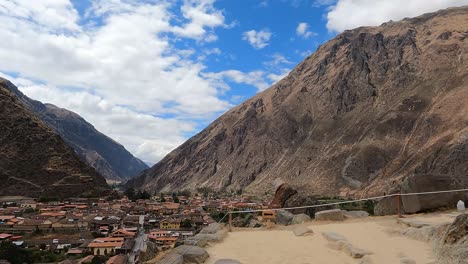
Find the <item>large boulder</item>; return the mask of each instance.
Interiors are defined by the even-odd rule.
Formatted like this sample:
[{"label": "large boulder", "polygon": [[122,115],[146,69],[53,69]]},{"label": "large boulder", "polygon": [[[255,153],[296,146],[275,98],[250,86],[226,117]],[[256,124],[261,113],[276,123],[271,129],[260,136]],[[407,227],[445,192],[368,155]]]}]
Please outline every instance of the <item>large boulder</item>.
[{"label": "large boulder", "polygon": [[271,203],[272,207],[283,208],[287,200],[292,196],[298,193],[297,192],[297,191],[288,184],[286,183],[282,183],[277,188],[275,192],[275,195]]},{"label": "large boulder", "polygon": [[385,197],[377,201],[374,207],[374,215],[380,216],[385,215],[395,215],[398,213],[397,208],[397,198],[393,196],[391,197]]},{"label": "large boulder", "polygon": [[198,239],[195,237],[189,237],[184,240],[184,244],[187,245],[195,245],[201,247],[206,247],[208,245],[208,241],[205,238],[201,237],[197,237],[200,239]]},{"label": "large boulder", "polygon": [[445,236],[443,240],[445,244],[450,244],[450,245],[463,243],[468,245],[468,214],[462,214],[458,216],[457,216],[453,223],[450,225]]},{"label": "large boulder", "polygon": [[330,210],[326,210],[318,212],[315,214],[315,218],[316,220],[325,221],[343,221],[344,219],[344,215],[342,210],[338,209],[334,209]]},{"label": "large boulder", "polygon": [[200,232],[202,234],[214,234],[224,229],[224,224],[216,223],[211,223],[213,224],[209,224],[208,226],[203,228]]},{"label": "large boulder", "polygon": [[293,231],[294,235],[299,236],[303,236],[309,234],[313,234],[313,230],[311,230],[311,229],[304,226],[298,226],[293,229]]},{"label": "large boulder", "polygon": [[140,254],[140,260],[141,262],[145,262],[155,258],[159,251],[158,248],[158,246],[154,243],[150,241],[149,240],[146,244],[146,251],[142,251]]},{"label": "large boulder", "polygon": [[197,264],[204,263],[205,261],[209,256],[208,252],[204,249],[196,246],[183,245],[178,247],[177,247],[170,253],[178,254],[182,256],[184,261],[184,263],[193,263]]},{"label": "large boulder", "polygon": [[305,222],[307,222],[311,220],[311,217],[309,215],[303,214],[296,214],[298,215],[294,215],[293,220],[292,218],[291,224],[301,224]]},{"label": "large boulder", "polygon": [[247,214],[244,217],[240,216],[235,217],[232,221],[232,225],[235,227],[245,227],[249,226],[249,224],[252,218],[253,218],[253,214],[249,214],[251,213]]},{"label": "large boulder", "polygon": [[285,210],[278,210],[277,212],[276,210],[275,222],[278,224],[288,226],[286,225],[290,225],[294,217],[295,216],[291,213]]},{"label": "large boulder", "polygon": [[263,226],[263,225],[259,220],[255,219],[251,219],[249,223],[248,227],[253,228],[259,228]]},{"label": "large boulder", "polygon": [[369,215],[369,213],[365,211],[343,211],[345,218],[359,218],[368,217]]},{"label": "large boulder", "polygon": [[171,253],[168,254],[164,256],[161,260],[156,263],[158,264],[184,264],[184,259],[182,255],[171,252]]},{"label": "large boulder", "polygon": [[213,234],[209,233],[200,233],[194,236],[194,239],[197,240],[204,240],[208,242],[220,242],[224,240],[224,239],[227,235],[227,231],[223,229],[224,230],[220,230]]},{"label": "large boulder", "polygon": [[[318,204],[318,201],[314,198],[303,193],[286,183],[282,183],[277,187],[274,198],[271,203],[271,207],[276,208],[285,208],[305,206],[316,205]],[[301,208],[299,209],[293,209],[288,211],[294,214],[306,214],[310,216],[313,216],[315,212],[315,208]]]},{"label": "large boulder", "polygon": [[[464,188],[463,184],[458,180],[447,175],[416,174],[407,178],[402,182],[401,189],[402,194],[407,193],[419,192],[440,191],[458,189]],[[443,193],[431,195],[420,195],[402,196],[401,199],[403,212],[408,213],[414,213],[426,210],[434,209],[442,207],[455,207],[458,201],[464,199],[464,193],[460,192],[454,192],[452,193]]]}]

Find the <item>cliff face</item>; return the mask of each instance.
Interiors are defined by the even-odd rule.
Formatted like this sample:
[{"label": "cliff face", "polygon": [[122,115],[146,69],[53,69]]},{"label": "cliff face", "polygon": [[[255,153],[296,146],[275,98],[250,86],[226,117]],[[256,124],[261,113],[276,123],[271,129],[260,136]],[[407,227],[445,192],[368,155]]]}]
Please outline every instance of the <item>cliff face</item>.
[{"label": "cliff face", "polygon": [[75,155],[74,150],[67,145],[57,134],[34,115],[6,86],[4,82],[0,82],[0,195],[23,195],[35,197],[43,196],[64,197],[103,194],[108,188],[105,179],[92,168],[84,163]]},{"label": "cliff face", "polygon": [[51,104],[44,104],[38,101],[30,99],[22,93],[10,82],[4,79],[0,78],[0,82],[19,98],[23,104],[37,116],[42,121],[62,137],[63,140],[75,150],[81,159],[94,168],[103,176],[107,179],[114,180],[124,181],[138,174],[149,167],[144,162],[136,158],[121,145],[97,130],[89,123],[77,114],[68,110],[57,107]]},{"label": "cliff face", "polygon": [[[394,192],[400,189],[403,182],[409,178],[446,178],[460,186],[468,186],[468,7],[443,10],[415,18],[386,23],[378,27],[364,27],[344,32],[325,44],[291,71],[288,76],[265,91],[227,112],[201,132],[167,155],[162,161],[129,182],[128,186],[155,191],[164,191],[210,187],[218,190],[242,188],[251,193],[263,194],[271,189],[271,182],[279,178],[312,194],[323,195],[366,196]],[[447,186],[436,186],[443,189]]]}]

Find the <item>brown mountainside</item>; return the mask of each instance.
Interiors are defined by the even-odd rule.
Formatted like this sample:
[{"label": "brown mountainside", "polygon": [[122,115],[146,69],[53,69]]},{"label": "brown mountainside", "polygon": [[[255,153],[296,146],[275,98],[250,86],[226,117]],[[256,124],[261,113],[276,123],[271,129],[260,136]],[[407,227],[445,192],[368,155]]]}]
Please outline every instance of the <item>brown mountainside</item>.
[{"label": "brown mountainside", "polygon": [[103,176],[107,179],[113,180],[124,181],[139,174],[148,167],[144,162],[135,157],[120,144],[98,131],[89,123],[77,114],[66,109],[60,108],[50,104],[44,104],[38,101],[31,99],[18,90],[19,89],[6,79],[0,78],[0,82],[19,98],[23,104],[37,116],[42,121],[60,135],[65,142],[73,148],[82,160],[93,167]]},{"label": "brown mountainside", "polygon": [[0,82],[0,195],[23,195],[35,197],[43,196],[56,197],[64,197],[90,195],[97,195],[108,189],[105,179],[92,168],[81,161],[75,154],[74,150],[65,143],[57,134],[41,121],[29,110],[23,104],[6,86],[4,82]]},{"label": "brown mountainside", "polygon": [[164,159],[135,179],[129,182],[128,186],[155,191],[164,191],[210,187],[218,190],[242,188],[249,193],[263,194],[271,189],[271,183],[279,178],[312,194],[332,196],[338,195],[354,197],[376,195],[394,192],[404,187],[412,190],[447,189],[468,185],[468,7],[445,10],[397,22],[389,22],[377,27],[364,27],[344,32],[325,44],[293,69],[288,76],[265,91],[227,112],[201,132],[167,155]]}]

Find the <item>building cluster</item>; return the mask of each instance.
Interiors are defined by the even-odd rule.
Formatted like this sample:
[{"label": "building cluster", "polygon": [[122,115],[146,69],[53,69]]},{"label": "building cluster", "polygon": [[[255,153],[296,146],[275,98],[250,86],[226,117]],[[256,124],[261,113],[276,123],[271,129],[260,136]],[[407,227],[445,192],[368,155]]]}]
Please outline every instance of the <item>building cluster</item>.
[{"label": "building cluster", "polygon": [[247,198],[238,197],[214,198],[198,196],[189,197],[179,196],[176,201],[170,196],[155,196],[150,199],[131,201],[125,197],[120,199],[111,200],[107,199],[68,199],[63,201],[41,202],[31,199],[13,199],[2,203],[4,208],[0,208],[0,240],[9,240],[17,246],[29,248],[33,247],[56,252],[61,252],[71,256],[81,256],[89,260],[90,256],[106,256],[115,263],[121,260],[125,262],[131,257],[137,260],[140,252],[146,250],[146,242],[152,242],[161,250],[167,250],[185,242],[184,240],[195,235],[205,226],[217,220],[215,216],[233,210],[250,210],[266,208],[263,204],[249,202]]}]

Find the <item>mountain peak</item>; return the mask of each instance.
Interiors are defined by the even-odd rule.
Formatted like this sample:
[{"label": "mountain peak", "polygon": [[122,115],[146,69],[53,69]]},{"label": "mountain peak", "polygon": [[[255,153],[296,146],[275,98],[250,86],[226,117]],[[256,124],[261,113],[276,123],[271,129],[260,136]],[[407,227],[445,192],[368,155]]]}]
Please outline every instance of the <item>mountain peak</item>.
[{"label": "mountain peak", "polygon": [[147,190],[166,191],[207,187],[217,190],[244,189],[249,193],[262,195],[271,192],[271,182],[279,178],[314,195],[365,196],[399,191],[405,181],[425,175],[425,179],[432,179],[436,189],[439,177],[463,184],[467,183],[468,139],[466,127],[468,123],[468,64],[468,7],[444,10],[397,22],[389,22],[377,27],[363,27],[346,31],[324,44],[291,71],[289,75],[271,87],[229,111],[168,155],[157,164],[127,185]]}]

